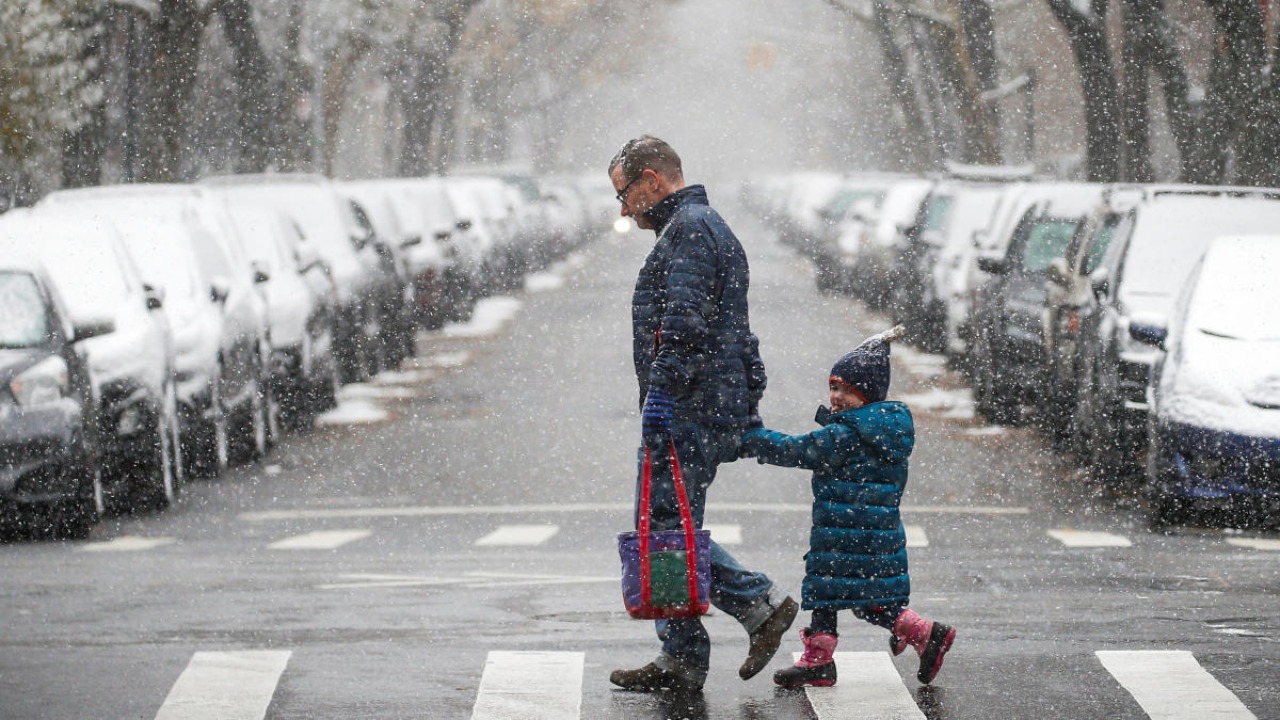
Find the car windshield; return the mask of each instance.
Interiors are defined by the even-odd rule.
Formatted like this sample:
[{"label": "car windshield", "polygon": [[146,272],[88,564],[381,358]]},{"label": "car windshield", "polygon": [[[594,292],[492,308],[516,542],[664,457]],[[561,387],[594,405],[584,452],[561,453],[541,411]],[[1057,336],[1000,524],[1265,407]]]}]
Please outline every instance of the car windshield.
[{"label": "car windshield", "polygon": [[0,348],[23,348],[36,347],[44,344],[49,334],[49,321],[44,301],[34,277],[26,272],[0,270]]},{"label": "car windshield", "polygon": [[[1280,340],[1280,314],[1274,310],[1280,303],[1280,283],[1275,282],[1280,269],[1280,252],[1254,248],[1228,248],[1233,251],[1212,256],[1200,276],[1189,309],[1189,322],[1192,327],[1210,335],[1245,340]],[[1280,238],[1275,243],[1280,251]]]},{"label": "car windshield", "polygon": [[1171,196],[1157,200],[1142,208],[1123,262],[1121,283],[1128,293],[1150,295],[1174,295],[1184,283],[1210,243],[1216,238],[1227,235],[1244,235],[1274,232],[1280,225],[1280,201],[1240,198]]},{"label": "car windshield", "polygon": [[1037,220],[1030,228],[1022,258],[1022,268],[1029,272],[1044,272],[1052,261],[1063,256],[1072,238],[1078,223],[1074,220],[1053,218]]},{"label": "car windshield", "polygon": [[952,196],[934,196],[930,200],[926,209],[923,227],[921,229],[925,231],[941,229],[945,224],[952,200]]}]

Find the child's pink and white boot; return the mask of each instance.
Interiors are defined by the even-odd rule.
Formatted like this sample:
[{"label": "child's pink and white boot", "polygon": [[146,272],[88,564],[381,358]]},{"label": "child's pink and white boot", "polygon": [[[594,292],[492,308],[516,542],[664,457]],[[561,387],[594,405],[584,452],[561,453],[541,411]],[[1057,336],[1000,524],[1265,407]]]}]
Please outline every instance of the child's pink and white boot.
[{"label": "child's pink and white boot", "polygon": [[890,639],[890,648],[894,655],[901,654],[907,646],[913,647],[920,656],[920,664],[916,678],[923,684],[928,684],[935,678],[943,663],[944,658],[954,642],[956,633],[955,629],[942,623],[927,620],[908,608],[902,612],[895,622]]},{"label": "child's pink and white boot", "polygon": [[774,681],[777,685],[788,688],[795,688],[807,685],[822,687],[834,685],[837,679],[837,671],[833,656],[838,640],[837,635],[824,633],[813,633],[806,627],[801,632],[804,649],[800,659],[796,661],[793,667],[777,671],[774,676]]}]

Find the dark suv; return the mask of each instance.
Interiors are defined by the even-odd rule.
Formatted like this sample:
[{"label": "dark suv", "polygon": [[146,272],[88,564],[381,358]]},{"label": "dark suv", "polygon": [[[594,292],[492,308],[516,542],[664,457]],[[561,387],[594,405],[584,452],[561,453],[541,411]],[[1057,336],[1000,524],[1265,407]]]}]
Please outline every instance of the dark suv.
[{"label": "dark suv", "polygon": [[97,412],[86,358],[77,346],[77,341],[112,331],[111,325],[72,327],[62,303],[37,261],[9,256],[0,265],[0,520],[7,524],[81,538],[90,532],[104,506],[98,459],[100,445]]},{"label": "dark suv", "polygon": [[1221,235],[1268,234],[1280,226],[1280,191],[1251,188],[1193,186],[1126,185],[1109,188],[1099,209],[1069,246],[1065,260],[1047,273],[1057,286],[1054,308],[1046,315],[1050,334],[1045,346],[1051,349],[1054,373],[1068,368],[1075,371],[1074,380],[1056,379],[1057,403],[1068,389],[1075,391],[1071,426],[1076,447],[1098,477],[1110,478],[1135,472],[1145,464],[1147,409],[1146,387],[1156,350],[1130,337],[1129,323],[1151,317],[1168,317],[1189,274],[1211,242]]},{"label": "dark suv", "polygon": [[1078,226],[1100,200],[1104,185],[1048,183],[1031,185],[1021,191],[1017,218],[1007,238],[993,239],[987,249],[977,255],[976,264],[990,278],[975,289],[971,322],[972,342],[970,362],[977,411],[995,422],[1013,422],[1019,418],[1022,402],[1038,397],[1044,385],[1042,319],[1046,306],[1046,271],[1051,262],[1063,255]]}]

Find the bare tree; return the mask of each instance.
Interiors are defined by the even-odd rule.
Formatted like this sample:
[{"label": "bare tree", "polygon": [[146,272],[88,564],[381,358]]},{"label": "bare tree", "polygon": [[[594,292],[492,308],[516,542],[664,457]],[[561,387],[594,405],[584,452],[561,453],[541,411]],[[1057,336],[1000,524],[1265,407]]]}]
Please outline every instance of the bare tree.
[{"label": "bare tree", "polygon": [[1070,0],[1048,0],[1049,8],[1066,30],[1080,74],[1084,107],[1086,144],[1085,164],[1087,180],[1101,182],[1114,181],[1120,178],[1121,129],[1118,91],[1106,33],[1107,0],[1090,0],[1087,4]]},{"label": "bare tree", "polygon": [[1147,182],[1155,179],[1150,160],[1148,77],[1153,70],[1162,85],[1169,125],[1180,154],[1184,176],[1194,151],[1194,135],[1188,94],[1189,86],[1186,70],[1177,49],[1172,29],[1162,0],[1123,0],[1123,39],[1121,57],[1123,72],[1123,128],[1125,165],[1122,174],[1124,180]]}]

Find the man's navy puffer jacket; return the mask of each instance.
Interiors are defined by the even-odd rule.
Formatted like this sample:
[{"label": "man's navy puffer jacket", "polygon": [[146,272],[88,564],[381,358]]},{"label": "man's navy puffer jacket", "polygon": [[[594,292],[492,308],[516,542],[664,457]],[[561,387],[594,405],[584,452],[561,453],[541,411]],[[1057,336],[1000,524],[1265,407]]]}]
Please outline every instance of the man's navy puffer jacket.
[{"label": "man's navy puffer jacket", "polygon": [[638,276],[632,303],[634,359],[642,404],[650,386],[662,387],[676,399],[675,418],[724,427],[745,427],[765,389],[766,377],[756,338],[750,330],[748,318],[749,271],[746,256],[737,238],[719,214],[709,206],[704,186],[693,184],[671,194],[644,213],[659,235]]}]

